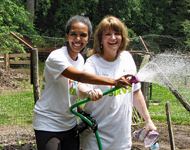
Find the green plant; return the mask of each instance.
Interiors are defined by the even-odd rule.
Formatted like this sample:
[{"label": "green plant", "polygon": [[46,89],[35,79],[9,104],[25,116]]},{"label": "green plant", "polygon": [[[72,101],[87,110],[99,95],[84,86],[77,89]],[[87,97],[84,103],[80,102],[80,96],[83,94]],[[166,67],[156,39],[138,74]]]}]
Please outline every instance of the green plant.
[{"label": "green plant", "polygon": [[11,36],[9,36],[7,35],[11,33],[9,32],[13,32],[16,34],[20,37],[22,37],[23,36],[19,33],[36,34],[38,34],[37,33],[34,28],[34,26],[33,24],[29,22],[29,18],[30,14],[25,10],[24,6],[20,6],[16,5],[16,3],[10,0],[3,0],[0,5],[0,27],[1,25],[0,32],[1,36],[0,37],[0,43],[1,53],[8,52],[6,53],[13,52],[21,52],[21,53],[25,52],[24,47],[24,45],[19,43],[20,42]]},{"label": "green plant", "polygon": [[42,76],[43,74],[44,69],[45,65],[45,62],[39,62],[39,66],[38,64],[39,68],[39,76]]},{"label": "green plant", "polygon": [[4,145],[2,144],[0,144],[0,150],[3,150]]},{"label": "green plant", "polygon": [[21,140],[18,141],[18,146],[21,146],[26,143],[27,142],[25,142]]}]

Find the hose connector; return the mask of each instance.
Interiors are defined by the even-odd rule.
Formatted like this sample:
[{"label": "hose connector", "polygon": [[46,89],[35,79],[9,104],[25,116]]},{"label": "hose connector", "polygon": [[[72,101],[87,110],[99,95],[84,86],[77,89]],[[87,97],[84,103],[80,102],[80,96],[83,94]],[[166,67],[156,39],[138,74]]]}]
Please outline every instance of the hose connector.
[{"label": "hose connector", "polygon": [[136,83],[135,84],[140,82],[140,81],[137,76],[137,75],[133,77],[130,79],[131,84],[132,83]]}]

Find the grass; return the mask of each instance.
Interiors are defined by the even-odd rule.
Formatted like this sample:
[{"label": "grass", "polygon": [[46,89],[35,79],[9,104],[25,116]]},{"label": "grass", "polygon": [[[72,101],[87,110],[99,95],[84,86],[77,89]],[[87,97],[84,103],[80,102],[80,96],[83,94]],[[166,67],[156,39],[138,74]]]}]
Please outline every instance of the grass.
[{"label": "grass", "polygon": [[44,73],[43,72],[45,66],[45,62],[39,62],[39,74],[40,76]]},{"label": "grass", "polygon": [[[166,110],[165,106],[168,100],[170,109],[171,119],[173,124],[184,125],[190,125],[190,114],[179,101],[172,93],[168,88],[162,86],[156,85],[158,84],[153,84],[152,94],[152,98],[149,103],[149,110],[152,120],[158,121],[159,122],[163,122],[167,121],[166,114]],[[157,105],[153,105],[155,100],[161,101],[162,102]],[[185,92],[185,93],[189,95],[189,93]],[[185,87],[184,90],[186,90]]]},{"label": "grass", "polygon": [[[34,103],[34,99],[32,86],[30,90],[23,90],[18,92],[13,92],[6,94],[0,94],[0,126],[7,125],[19,125],[21,126],[25,124],[32,124],[33,114]],[[190,114],[175,97],[169,89],[167,88],[153,83],[152,90],[152,97],[149,103],[149,110],[152,120],[153,120],[157,122],[167,122],[165,105],[167,101],[169,101],[170,111],[171,116],[172,124],[186,125],[190,125]],[[183,93],[185,98],[188,99],[189,95],[189,89],[185,87],[181,89],[180,90],[180,94]],[[40,62],[39,65],[39,74],[41,78],[43,72],[44,66],[44,62]],[[157,105],[153,105],[153,103],[154,99],[162,102]]]},{"label": "grass", "polygon": [[[32,86],[30,83],[30,81],[23,81],[19,83],[23,90],[12,90],[8,92],[3,94],[1,92],[0,97],[0,127],[6,125],[14,125],[25,126],[25,124],[27,124],[32,125],[33,119],[34,100],[34,98]],[[40,62],[39,65],[39,70],[40,82],[42,77],[42,76],[45,62]],[[24,88],[28,87],[27,88],[27,89]]]},{"label": "grass", "polygon": [[[17,92],[15,92],[7,94],[0,95],[0,126],[7,125],[19,125],[21,126],[25,124],[32,124],[33,112],[34,104],[33,93],[32,89],[30,90],[25,90]],[[149,110],[152,120],[156,121],[157,122],[167,122],[165,107],[166,102],[169,101],[169,102],[172,124],[186,125],[190,125],[190,114],[175,97],[166,87],[163,87],[156,84],[153,84],[152,95],[152,100],[150,100],[149,106]],[[162,102],[157,105],[153,105],[153,100],[157,100]]]},{"label": "grass", "polygon": [[22,91],[9,93],[0,95],[0,126],[9,125],[16,125],[23,126],[26,124],[32,124],[33,114],[34,102],[33,95],[33,91],[31,90],[24,90]]}]

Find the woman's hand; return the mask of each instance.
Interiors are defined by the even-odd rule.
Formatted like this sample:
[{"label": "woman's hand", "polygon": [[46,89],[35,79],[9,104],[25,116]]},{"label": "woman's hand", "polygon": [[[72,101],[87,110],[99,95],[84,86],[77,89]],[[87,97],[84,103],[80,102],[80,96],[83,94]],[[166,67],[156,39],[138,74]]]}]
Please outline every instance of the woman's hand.
[{"label": "woman's hand", "polygon": [[121,77],[120,78],[115,80],[115,85],[116,87],[120,87],[127,88],[127,86],[128,86],[132,87],[132,83],[131,85],[129,77],[134,77],[134,75],[130,74],[126,74],[128,75],[125,75]]},{"label": "woman's hand", "polygon": [[152,121],[151,119],[150,121],[146,122],[146,128],[144,136],[145,138],[149,132],[150,131],[156,131],[158,129],[156,127]]},{"label": "woman's hand", "polygon": [[99,89],[95,89],[93,90],[92,90],[89,92],[88,93],[86,96],[92,101],[96,101],[102,98],[103,94],[103,92]]}]

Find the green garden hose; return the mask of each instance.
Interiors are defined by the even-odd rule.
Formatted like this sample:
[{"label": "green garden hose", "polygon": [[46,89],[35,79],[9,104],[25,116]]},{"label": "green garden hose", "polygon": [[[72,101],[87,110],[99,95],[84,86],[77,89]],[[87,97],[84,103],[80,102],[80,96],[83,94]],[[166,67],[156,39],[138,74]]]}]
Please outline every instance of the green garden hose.
[{"label": "green garden hose", "polygon": [[[70,107],[70,111],[77,116],[84,120],[92,127],[93,127],[93,125],[91,121],[84,116],[79,113],[75,112],[73,109],[78,106],[87,102],[91,100],[89,98],[85,98],[87,99],[82,100],[79,102],[78,102]],[[102,146],[99,136],[98,132],[96,130],[95,135],[98,143],[99,149],[100,150],[102,150]],[[108,94],[122,87],[115,87],[113,88],[103,92],[103,96]]]}]

